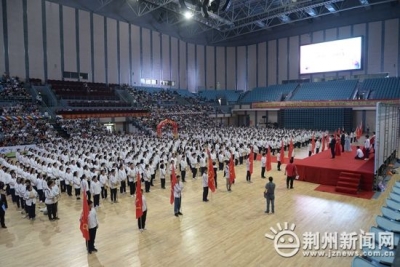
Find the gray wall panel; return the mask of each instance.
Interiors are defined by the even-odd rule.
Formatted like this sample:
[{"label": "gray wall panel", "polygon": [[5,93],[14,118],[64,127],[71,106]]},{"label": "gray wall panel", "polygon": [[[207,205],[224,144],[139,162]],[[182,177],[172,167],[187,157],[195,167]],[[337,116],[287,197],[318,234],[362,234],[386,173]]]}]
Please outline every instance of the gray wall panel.
[{"label": "gray wall panel", "polygon": [[344,27],[340,27],[339,30],[339,34],[338,38],[341,39],[347,38],[351,37],[351,26],[346,26]]},{"label": "gray wall panel", "polygon": [[258,69],[257,67],[258,75],[258,85],[259,87],[263,87],[267,86],[266,81],[267,74],[266,71],[267,58],[266,51],[266,46],[265,42],[258,44]]},{"label": "gray wall panel", "polygon": [[179,65],[178,58],[178,39],[174,38],[171,38],[171,80],[174,81],[175,81],[175,88],[177,88],[179,83],[179,79],[178,66]]},{"label": "gray wall panel", "polygon": [[300,51],[299,44],[299,37],[297,36],[292,36],[294,37],[289,38],[289,79],[298,79],[299,77],[299,69],[300,62],[299,51]]},{"label": "gray wall panel", "polygon": [[[363,60],[362,65],[363,70],[357,71],[352,71],[351,73],[352,75],[361,74],[365,74],[366,72],[366,60],[367,52],[366,50],[369,45],[367,46],[364,44],[369,41],[368,40],[367,38],[364,38],[363,56]],[[366,36],[366,24],[357,24],[353,26],[353,36]]]},{"label": "gray wall panel", "polygon": [[193,44],[188,44],[188,49],[187,54],[188,58],[187,60],[188,64],[187,68],[188,86],[188,90],[192,92],[195,92],[196,90],[196,75],[195,56],[195,45]]},{"label": "gray wall panel", "polygon": [[141,78],[152,79],[151,66],[151,62],[150,58],[151,54],[150,33],[150,30],[146,29],[147,28],[142,28],[142,51],[143,55],[142,76]]},{"label": "gray wall panel", "polygon": [[170,80],[170,59],[169,48],[170,50],[169,41],[169,36],[164,34],[162,36],[162,64],[161,79],[164,80]]},{"label": "gray wall panel", "polygon": [[279,51],[278,60],[278,75],[279,75],[278,79],[278,83],[281,84],[283,80],[287,80],[288,78],[288,53],[287,55],[288,47],[288,38],[278,39],[278,47],[279,45],[278,53]]},{"label": "gray wall panel", "polygon": [[132,25],[131,28],[131,37],[132,65],[132,81],[133,85],[140,85],[141,74],[140,55],[140,28],[136,26]]},{"label": "gray wall panel", "polygon": [[377,73],[381,72],[381,60],[382,52],[381,48],[382,28],[382,22],[378,21],[380,22],[375,22],[369,23],[368,46],[367,56],[368,58],[368,73]]},{"label": "gray wall panel", "polygon": [[237,49],[237,89],[240,90],[245,90],[247,89],[246,78],[246,47],[244,46],[239,46]]},{"label": "gray wall panel", "polygon": [[7,0],[7,17],[8,35],[9,61],[10,75],[13,76],[25,77],[25,55],[24,53],[25,49],[24,44],[23,23],[23,19],[22,0]]},{"label": "gray wall panel", "polygon": [[96,14],[93,14],[93,21],[94,43],[94,68],[95,82],[99,82],[102,83],[106,82],[105,71],[105,56],[104,49],[105,51],[104,34],[104,19],[103,17]]},{"label": "gray wall panel", "polygon": [[59,5],[45,1],[46,9],[46,16],[47,46],[47,59],[48,75],[48,79],[62,79],[61,72],[61,62],[60,39],[60,34],[59,27],[60,29],[59,9]]},{"label": "gray wall panel", "polygon": [[179,75],[180,83],[179,85],[181,89],[187,89],[188,87],[187,67],[186,64],[186,43],[180,40],[179,41]]},{"label": "gray wall panel", "polygon": [[205,61],[204,46],[200,45],[198,45],[196,50],[197,54],[197,92],[198,90],[206,88],[205,79]]},{"label": "gray wall panel", "polygon": [[129,84],[130,80],[131,72],[129,62],[129,27],[128,23],[123,22],[119,22],[119,28],[120,34],[119,32],[120,40],[120,59],[119,57],[120,65],[120,82],[123,84]]},{"label": "gray wall panel", "polygon": [[[6,71],[5,64],[5,53],[4,48],[5,50],[4,44],[4,40],[3,23],[3,18],[0,18],[0,72],[1,74],[5,72]],[[3,8],[1,3],[0,6],[0,14],[3,14]]]},{"label": "gray wall panel", "polygon": [[37,78],[44,79],[44,73],[43,50],[43,45],[42,22],[42,11],[41,0],[32,0],[27,2],[27,15],[28,37],[28,43],[29,65],[29,74],[30,78]]},{"label": "gray wall panel", "polygon": [[257,61],[256,52],[257,46],[255,45],[250,45],[252,46],[248,46],[248,71],[247,69],[248,76],[248,80],[247,89],[250,90],[251,90],[256,87],[257,81],[256,82],[257,70]]},{"label": "gray wall panel", "polygon": [[85,11],[80,10],[79,13],[79,42],[80,72],[83,73],[89,73],[88,78],[90,81],[92,76],[91,63],[92,58],[91,51],[91,46],[90,23],[90,13]]},{"label": "gray wall panel", "polygon": [[207,46],[206,49],[206,73],[206,87],[208,90],[212,89],[216,89],[215,86],[215,82],[216,77],[215,76],[215,62],[214,51],[214,47],[210,46]]},{"label": "gray wall panel", "polygon": [[276,65],[277,59],[277,43],[274,39],[273,41],[268,41],[268,86],[277,84],[277,63]]},{"label": "gray wall panel", "polygon": [[64,51],[64,71],[71,72],[77,72],[77,58],[76,35],[75,11],[75,9],[65,6],[63,6],[63,29]]},{"label": "gray wall panel", "polygon": [[162,35],[158,32],[154,31],[152,33],[152,64],[153,62],[152,71],[152,77],[158,81],[160,81],[161,75],[161,67],[160,48],[160,35]]},{"label": "gray wall panel", "polygon": [[[227,87],[225,79],[225,51],[224,53],[225,49],[224,47],[216,47],[216,81],[218,89],[227,89]],[[231,88],[229,89],[234,89],[232,88]]]},{"label": "gray wall panel", "polygon": [[385,26],[384,33],[385,31],[384,40],[384,45],[383,49],[384,53],[384,72],[389,72],[389,76],[398,76],[398,61],[397,63],[399,51],[398,50],[399,46],[398,41],[399,43],[399,19],[394,19],[385,21]]},{"label": "gray wall panel", "polygon": [[227,50],[227,88],[232,89],[236,89],[235,78],[236,74],[235,65],[235,48],[233,47],[228,47]]},{"label": "gray wall panel", "polygon": [[108,65],[107,67],[108,83],[118,83],[118,60],[117,39],[117,21],[113,19],[107,19],[107,61]]}]

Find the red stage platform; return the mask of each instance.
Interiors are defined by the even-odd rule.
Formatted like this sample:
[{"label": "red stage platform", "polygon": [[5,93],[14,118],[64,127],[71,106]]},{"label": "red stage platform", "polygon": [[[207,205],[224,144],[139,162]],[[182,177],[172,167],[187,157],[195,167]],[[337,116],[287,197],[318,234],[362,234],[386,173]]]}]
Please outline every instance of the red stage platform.
[{"label": "red stage platform", "polygon": [[331,155],[330,150],[326,150],[323,152],[301,160],[295,160],[295,164],[297,167],[299,176],[299,180],[325,185],[331,185],[336,186],[341,171],[360,173],[362,176],[360,184],[360,189],[364,191],[372,191],[374,176],[374,154],[371,154],[368,161],[354,159],[355,155],[356,147],[352,147],[353,152],[347,152],[341,153],[341,156],[336,156],[335,159],[331,159]]}]

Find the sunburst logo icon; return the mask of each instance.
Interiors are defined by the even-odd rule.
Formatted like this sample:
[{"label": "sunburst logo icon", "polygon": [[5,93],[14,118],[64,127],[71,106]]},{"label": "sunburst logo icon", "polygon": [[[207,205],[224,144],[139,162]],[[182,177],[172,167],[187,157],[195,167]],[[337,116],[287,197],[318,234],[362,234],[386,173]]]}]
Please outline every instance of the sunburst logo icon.
[{"label": "sunburst logo icon", "polygon": [[288,258],[294,256],[299,250],[301,245],[298,236],[294,232],[296,225],[291,223],[290,227],[288,222],[285,222],[283,229],[280,223],[277,223],[278,230],[272,227],[269,228],[273,234],[266,233],[265,237],[269,239],[274,240],[274,247],[277,252],[280,256]]}]

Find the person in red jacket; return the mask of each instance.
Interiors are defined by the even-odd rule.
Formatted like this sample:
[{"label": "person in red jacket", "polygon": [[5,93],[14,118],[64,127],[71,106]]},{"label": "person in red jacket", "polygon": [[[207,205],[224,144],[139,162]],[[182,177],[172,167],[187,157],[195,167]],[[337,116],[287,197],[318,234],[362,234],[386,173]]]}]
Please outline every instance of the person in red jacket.
[{"label": "person in red jacket", "polygon": [[288,190],[290,185],[290,189],[293,189],[293,182],[297,175],[297,168],[293,162],[293,158],[291,158],[290,161],[290,163],[286,165],[285,172],[286,177],[287,175],[286,185],[287,183],[287,188]]}]

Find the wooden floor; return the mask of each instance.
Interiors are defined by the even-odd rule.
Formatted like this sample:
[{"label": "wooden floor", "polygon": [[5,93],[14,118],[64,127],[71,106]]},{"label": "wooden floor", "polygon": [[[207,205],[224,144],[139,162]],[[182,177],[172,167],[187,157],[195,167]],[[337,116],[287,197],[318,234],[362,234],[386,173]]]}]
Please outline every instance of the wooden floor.
[{"label": "wooden floor", "polygon": [[[260,164],[256,161],[251,185],[245,182],[244,167],[236,168],[237,180],[230,194],[225,190],[222,174],[218,173],[219,188],[216,193],[209,195],[210,202],[206,203],[202,202],[201,179],[193,180],[189,178],[185,185],[182,207],[183,216],[176,218],[173,213],[173,208],[169,203],[170,190],[160,190],[159,179],[150,194],[146,194],[148,209],[147,231],[139,232],[135,218],[134,199],[127,195],[119,196],[119,204],[103,203],[98,212],[100,224],[96,241],[97,253],[88,256],[79,227],[79,220],[82,203],[64,195],[59,204],[59,221],[51,222],[42,213],[38,212],[37,220],[33,222],[23,219],[12,204],[6,214],[6,223],[9,229],[0,229],[0,258],[1,266],[66,266],[70,267],[95,266],[271,266],[351,266],[352,258],[308,258],[299,253],[291,258],[283,258],[275,252],[272,241],[264,237],[271,227],[279,223],[287,222],[296,224],[296,232],[300,238],[303,232],[351,232],[363,229],[367,231],[375,222],[375,215],[379,214],[388,192],[383,193],[377,200],[368,200],[314,191],[316,184],[295,181],[294,190],[287,190],[283,173],[276,171],[276,164],[266,176],[273,176],[277,185],[276,194],[275,215],[265,215],[265,201],[263,193],[266,180],[260,178]],[[391,186],[398,177],[394,176],[390,182]]]}]

